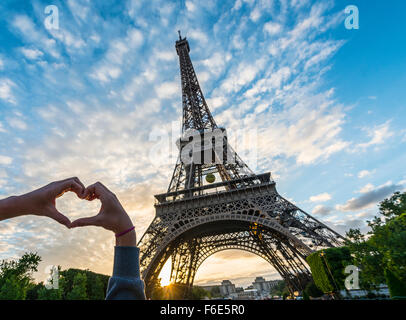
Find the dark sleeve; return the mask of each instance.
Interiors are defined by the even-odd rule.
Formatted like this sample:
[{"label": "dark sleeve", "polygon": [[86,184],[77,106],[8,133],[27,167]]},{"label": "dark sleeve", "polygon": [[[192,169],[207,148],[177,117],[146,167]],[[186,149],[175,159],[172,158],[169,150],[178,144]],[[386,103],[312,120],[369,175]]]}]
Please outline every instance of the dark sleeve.
[{"label": "dark sleeve", "polygon": [[132,247],[116,246],[115,249],[113,273],[112,277],[109,280],[106,296],[106,300],[145,300],[144,283],[140,278],[139,255],[140,248],[136,247]]}]

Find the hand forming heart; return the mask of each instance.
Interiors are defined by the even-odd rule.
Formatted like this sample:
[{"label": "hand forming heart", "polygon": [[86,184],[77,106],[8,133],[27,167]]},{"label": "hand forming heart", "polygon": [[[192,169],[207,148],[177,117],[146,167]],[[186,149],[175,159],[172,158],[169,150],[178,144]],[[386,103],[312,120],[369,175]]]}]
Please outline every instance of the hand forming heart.
[{"label": "hand forming heart", "polygon": [[76,193],[79,198],[83,199],[84,197],[85,187],[78,178],[75,177],[59,181],[53,182],[41,188],[26,194],[20,196],[16,202],[16,209],[19,213],[19,215],[31,214],[41,216],[46,216],[51,218],[64,225],[69,228],[71,227],[71,223],[68,218],[56,209],[56,198],[60,197],[66,192],[71,191]]},{"label": "hand forming heart", "polygon": [[[33,214],[33,215],[49,217],[69,228],[88,226],[99,226],[116,233],[116,246],[136,246],[136,234],[131,220],[115,195],[106,187],[102,183],[98,182],[86,188],[77,177],[67,179],[50,183],[44,187],[20,196],[12,196],[6,199],[0,200],[0,221],[20,216]],[[102,204],[99,213],[95,216],[77,219],[71,223],[69,219],[56,209],[56,199],[68,191],[72,191],[81,199],[85,199],[91,201],[98,198]]]},{"label": "hand forming heart", "polygon": [[[117,234],[129,229],[133,226],[131,220],[115,195],[106,187],[102,183],[98,182],[86,188],[78,178],[75,177],[64,180],[53,182],[41,188],[21,196],[16,199],[14,208],[20,213],[18,215],[32,214],[40,216],[46,216],[53,219],[69,228],[88,226],[100,226]],[[101,202],[101,208],[98,214],[92,217],[81,218],[72,222],[64,215],[56,209],[56,198],[61,197],[64,193],[69,191],[74,192],[81,199],[85,199],[91,201],[98,198]]]}]

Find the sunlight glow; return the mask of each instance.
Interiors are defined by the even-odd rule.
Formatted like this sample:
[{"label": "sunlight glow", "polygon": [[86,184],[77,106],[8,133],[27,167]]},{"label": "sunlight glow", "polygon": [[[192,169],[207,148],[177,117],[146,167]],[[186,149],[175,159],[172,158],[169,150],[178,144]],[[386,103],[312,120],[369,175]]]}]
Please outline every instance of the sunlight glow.
[{"label": "sunlight glow", "polygon": [[171,270],[171,266],[172,262],[170,257],[166,262],[162,269],[160,273],[159,278],[161,278],[161,285],[162,287],[167,286],[171,284],[170,278]]}]

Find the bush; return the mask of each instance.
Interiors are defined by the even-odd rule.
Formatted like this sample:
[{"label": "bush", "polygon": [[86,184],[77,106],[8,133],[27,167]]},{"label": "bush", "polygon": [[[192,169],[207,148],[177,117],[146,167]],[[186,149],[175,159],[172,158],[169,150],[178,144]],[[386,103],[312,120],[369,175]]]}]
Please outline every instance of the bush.
[{"label": "bush", "polygon": [[309,297],[318,298],[316,297],[321,297],[323,294],[323,292],[317,287],[313,281],[312,281],[310,282],[309,282],[304,290],[304,294],[305,292]]},{"label": "bush", "polygon": [[389,290],[391,298],[400,299],[406,299],[406,285],[396,277],[396,276],[391,270],[387,269],[385,269],[385,276]]},{"label": "bush", "polygon": [[326,293],[331,292],[335,289],[331,282],[327,273],[327,271],[325,267],[319,252],[314,252],[306,258],[307,261],[311,269],[312,276],[315,284],[321,291]]},{"label": "bush", "polygon": [[346,247],[339,247],[337,248],[331,248],[315,252],[307,257],[307,261],[310,266],[315,285],[322,291],[325,293],[330,293],[337,292],[341,289],[344,289],[344,283],[346,275],[344,272],[346,266],[352,264],[352,260],[350,250]]}]

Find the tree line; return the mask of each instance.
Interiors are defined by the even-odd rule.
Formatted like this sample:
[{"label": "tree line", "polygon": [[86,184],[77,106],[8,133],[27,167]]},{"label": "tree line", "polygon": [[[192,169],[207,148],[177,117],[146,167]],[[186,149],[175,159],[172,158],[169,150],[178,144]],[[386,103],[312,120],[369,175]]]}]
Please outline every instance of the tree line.
[{"label": "tree line", "polygon": [[109,276],[95,273],[88,270],[72,269],[62,270],[58,266],[58,272],[59,276],[57,288],[48,289],[43,282],[35,283],[32,274],[38,271],[38,265],[42,258],[36,253],[25,253],[19,260],[4,260],[0,262],[0,300],[103,300],[105,297]]}]

